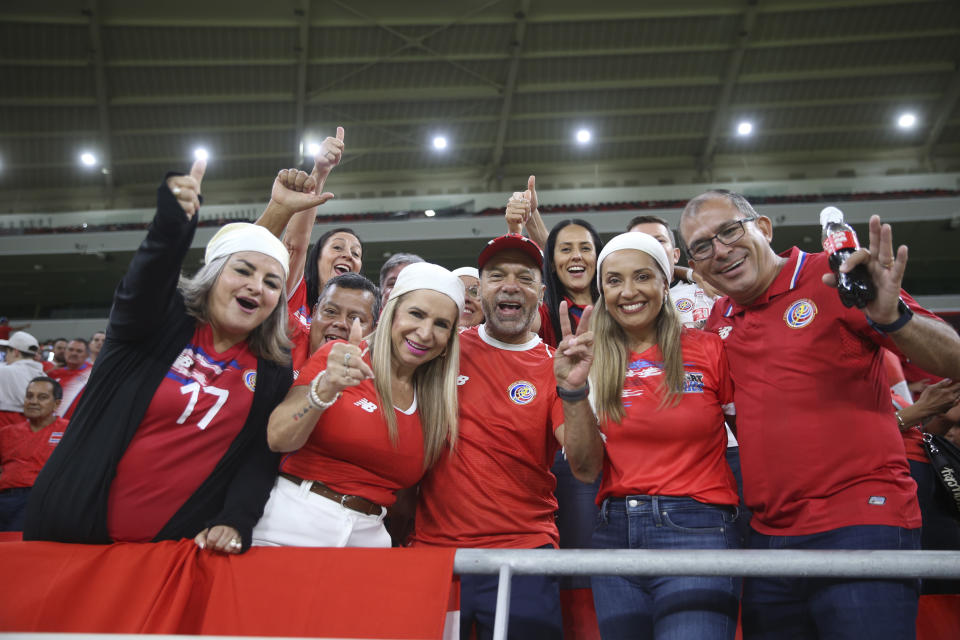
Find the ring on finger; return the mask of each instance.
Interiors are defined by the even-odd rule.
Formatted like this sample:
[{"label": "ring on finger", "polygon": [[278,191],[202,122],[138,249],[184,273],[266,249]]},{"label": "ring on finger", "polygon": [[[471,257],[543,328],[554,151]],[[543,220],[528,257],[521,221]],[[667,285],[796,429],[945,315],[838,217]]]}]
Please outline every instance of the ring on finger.
[{"label": "ring on finger", "polygon": [[242,546],[240,541],[236,539],[232,539],[234,540],[231,540],[228,546],[231,548],[239,548]]},{"label": "ring on finger", "polygon": [[344,367],[349,366],[349,362],[352,356],[352,354],[350,353],[346,353],[344,357]]},{"label": "ring on finger", "polygon": [[886,269],[891,269],[894,263],[895,262],[891,261],[890,262],[883,264],[882,267]]},{"label": "ring on finger", "polygon": [[181,192],[181,188],[176,186],[174,186],[171,190],[174,195],[179,195]]}]

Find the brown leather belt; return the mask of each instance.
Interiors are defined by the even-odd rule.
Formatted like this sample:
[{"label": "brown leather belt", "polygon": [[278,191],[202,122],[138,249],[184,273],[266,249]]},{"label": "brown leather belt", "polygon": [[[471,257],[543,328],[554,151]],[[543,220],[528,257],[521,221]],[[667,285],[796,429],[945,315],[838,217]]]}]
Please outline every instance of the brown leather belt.
[{"label": "brown leather belt", "polygon": [[[372,502],[360,496],[342,494],[317,481],[307,481],[311,482],[310,491],[321,496],[334,501],[346,508],[368,515],[380,516],[382,512],[382,506]],[[306,480],[285,472],[280,472],[279,476],[298,485]]]}]

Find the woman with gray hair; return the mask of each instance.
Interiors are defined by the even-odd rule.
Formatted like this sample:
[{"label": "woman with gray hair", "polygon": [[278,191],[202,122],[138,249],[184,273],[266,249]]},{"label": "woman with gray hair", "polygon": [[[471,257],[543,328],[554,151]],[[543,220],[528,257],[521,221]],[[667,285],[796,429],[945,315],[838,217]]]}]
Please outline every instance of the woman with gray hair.
[{"label": "woman with gray hair", "polygon": [[283,295],[288,274],[288,254],[282,243],[262,227],[241,223],[226,225],[213,236],[206,248],[204,266],[191,278],[180,277],[180,269],[196,230],[204,163],[198,161],[187,176],[170,175],[159,188],[157,214],[116,291],[105,343],[69,428],[35,483],[27,511],[24,539],[83,543],[142,542],[193,537],[200,547],[237,554],[249,546],[252,526],[261,515],[279,460],[267,447],[265,429],[270,411],[282,400],[291,382]]}]

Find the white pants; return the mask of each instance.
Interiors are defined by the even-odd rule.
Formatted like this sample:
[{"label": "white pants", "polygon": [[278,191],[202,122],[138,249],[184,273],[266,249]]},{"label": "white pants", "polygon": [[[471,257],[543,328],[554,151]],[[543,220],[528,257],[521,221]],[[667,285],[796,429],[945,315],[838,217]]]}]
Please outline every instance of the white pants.
[{"label": "white pants", "polygon": [[349,509],[330,499],[309,491],[312,483],[306,479],[299,485],[278,475],[265,507],[263,515],[252,531],[252,545],[258,546],[337,547],[391,547],[391,539],[382,522],[386,512],[385,507],[379,515],[368,515]]}]

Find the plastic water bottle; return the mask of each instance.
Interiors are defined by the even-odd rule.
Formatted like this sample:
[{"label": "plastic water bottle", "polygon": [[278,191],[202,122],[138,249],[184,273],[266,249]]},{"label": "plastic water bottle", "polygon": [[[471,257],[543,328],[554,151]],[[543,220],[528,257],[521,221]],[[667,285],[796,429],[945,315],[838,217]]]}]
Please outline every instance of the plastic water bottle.
[{"label": "plastic water bottle", "polygon": [[852,227],[844,221],[843,213],[835,207],[830,206],[823,209],[820,214],[820,220],[823,230],[822,240],[824,249],[829,255],[829,261],[832,269],[837,278],[837,289],[842,303],[847,307],[863,308],[876,297],[876,290],[866,266],[861,263],[848,273],[840,273],[839,268],[846,258],[860,247],[856,234]]}]

